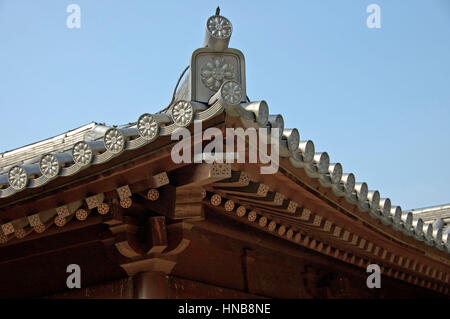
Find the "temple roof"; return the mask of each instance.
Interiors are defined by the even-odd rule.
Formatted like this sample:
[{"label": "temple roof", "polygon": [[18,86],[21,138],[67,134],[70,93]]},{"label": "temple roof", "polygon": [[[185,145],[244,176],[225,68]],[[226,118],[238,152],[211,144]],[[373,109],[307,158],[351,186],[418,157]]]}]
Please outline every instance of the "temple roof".
[{"label": "temple roof", "polygon": [[[6,198],[27,188],[34,188],[42,186],[59,176],[72,176],[91,165],[96,165],[107,162],[124,151],[136,149],[156,140],[150,141],[138,124],[139,121],[117,127],[98,124],[93,122],[51,138],[0,154],[0,198]],[[380,199],[378,191],[369,191],[366,183],[360,182],[356,183],[353,173],[342,173],[341,163],[330,165],[330,158],[326,152],[315,153],[313,141],[299,141],[296,149],[292,152],[287,145],[280,144],[281,149],[280,153],[288,154],[292,164],[296,166],[304,167],[310,177],[316,178],[339,194],[344,194],[350,202],[368,212],[372,212],[372,218],[382,218],[396,230],[412,234],[416,234],[415,238],[423,241],[423,227],[427,222],[432,224],[441,217],[447,223],[450,217],[450,205],[403,211],[397,206],[391,206],[390,199]],[[178,126],[170,116],[144,114],[139,118],[142,123],[158,123],[158,136],[169,136]],[[203,103],[203,109],[196,112],[192,120],[207,120],[225,112],[224,108],[216,107]],[[260,127],[254,114],[248,112],[244,106],[238,105],[239,111],[244,121],[253,121],[255,125]],[[450,251],[447,235],[441,241],[437,238],[429,238],[435,247],[443,249],[447,243],[446,251]],[[87,152],[92,152],[92,158],[85,165],[82,158],[77,160],[80,152],[85,145]],[[122,139],[118,152],[113,148],[108,147],[108,142],[116,136]],[[17,179],[18,174],[11,174],[19,169],[24,171],[23,179]],[[49,164],[52,169],[46,175],[45,169]],[[15,186],[10,182],[11,179],[20,183]],[[424,221],[419,223],[412,223],[416,218]],[[9,172],[12,178],[7,178]]]},{"label": "temple roof", "polygon": [[37,142],[12,150],[0,153],[0,174],[5,174],[11,166],[39,162],[40,157],[44,154],[48,153],[63,152],[70,150],[76,142],[81,141],[85,139],[85,135],[89,132],[96,126],[95,121],[82,126],[50,138]]},{"label": "temple roof", "polygon": [[418,216],[422,218],[425,222],[432,222],[436,220],[437,219],[443,219],[444,222],[449,223],[450,221],[450,204],[446,204],[442,205],[438,205],[421,208],[419,208],[408,210],[411,212],[416,216]]},{"label": "temple roof", "polygon": [[[154,114],[142,114],[135,122],[120,126],[108,126],[103,124],[91,123],[52,138],[1,154],[0,159],[0,203],[4,207],[10,196],[20,201],[20,194],[28,189],[41,189],[47,184],[62,177],[75,176],[88,168],[107,163],[127,153],[158,142],[178,129],[192,126],[194,121],[206,122],[225,115],[229,118],[239,121],[244,128],[278,128],[282,133],[279,152],[286,172],[294,172],[300,168],[308,178],[315,181],[330,194],[342,199],[356,211],[366,214],[373,220],[395,231],[398,238],[412,238],[429,246],[430,250],[438,253],[445,252],[447,259],[450,248],[448,233],[443,233],[443,225],[435,224],[435,219],[442,218],[442,212],[449,213],[450,205],[429,209],[404,211],[398,206],[392,206],[389,198],[380,198],[380,191],[370,190],[365,182],[357,181],[351,172],[344,173],[340,163],[331,163],[329,155],[325,152],[316,152],[313,142],[301,140],[297,129],[285,129],[282,115],[270,113],[266,101],[247,101],[245,90],[245,72],[243,55],[237,49],[227,49],[231,29],[230,25],[227,39],[207,37],[204,47],[194,51],[191,61],[190,72],[174,98],[170,106]],[[211,77],[216,67],[224,71],[220,80]],[[295,212],[297,205],[294,201],[290,200],[285,210]],[[309,218],[311,211],[304,210],[299,213]],[[272,201],[284,201],[284,197],[275,198],[278,193],[272,192],[275,197]],[[234,79],[226,80],[227,74],[234,74]],[[230,22],[224,18],[221,22],[225,26]],[[203,83],[206,87],[200,87],[199,83]],[[220,57],[220,53],[224,53],[224,58]],[[200,62],[206,66],[200,68]],[[352,236],[357,242],[358,236]],[[317,223],[321,224],[322,216]]]},{"label": "temple roof", "polygon": [[450,232],[450,204],[443,205],[438,205],[427,207],[408,210],[417,218],[421,218],[425,223],[431,223],[435,229],[442,229],[443,236],[447,236]]}]

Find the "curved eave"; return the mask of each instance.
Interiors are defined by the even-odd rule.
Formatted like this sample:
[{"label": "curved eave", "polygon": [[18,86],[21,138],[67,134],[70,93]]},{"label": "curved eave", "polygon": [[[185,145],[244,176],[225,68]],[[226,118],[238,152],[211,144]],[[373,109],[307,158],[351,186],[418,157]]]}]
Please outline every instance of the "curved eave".
[{"label": "curved eave", "polygon": [[[311,161],[306,160],[311,157],[303,154],[298,147],[294,147],[282,138],[280,145],[280,167],[287,173],[291,174],[313,192],[345,214],[356,218],[368,226],[400,243],[415,247],[423,251],[428,247],[433,246],[437,255],[444,256],[443,250],[448,254],[449,247],[437,242],[432,239],[424,243],[421,237],[412,236],[414,229],[406,229],[402,221],[393,219],[395,216],[391,214],[390,199],[382,199],[374,205],[368,198],[368,188],[366,184],[361,182],[353,184],[348,188],[344,176],[349,174],[344,174],[340,179],[333,176],[334,172],[329,170],[330,160],[327,153],[316,153]],[[157,144],[160,139],[168,136],[180,126],[172,122],[159,125],[158,130],[159,137],[150,141],[132,130],[133,126],[118,129],[127,139],[122,149],[114,152],[106,149],[101,153],[94,156],[90,164],[82,166],[76,163],[60,169],[58,175],[52,178],[48,178],[43,175],[29,179],[26,187],[22,190],[15,189],[11,186],[0,190],[0,208],[11,202],[16,202],[28,197],[27,192],[38,193],[43,189],[47,189],[46,185],[64,177],[79,176],[85,169],[97,170],[89,167],[101,166],[117,158],[126,158],[127,153],[134,150],[140,149],[149,144]],[[254,113],[246,110],[244,106],[238,105],[232,108],[227,108],[226,112],[230,118],[238,119],[244,128],[251,127],[259,128],[264,126],[257,122]],[[220,105],[213,105],[195,113],[192,120],[207,121],[224,113],[224,107]]]}]

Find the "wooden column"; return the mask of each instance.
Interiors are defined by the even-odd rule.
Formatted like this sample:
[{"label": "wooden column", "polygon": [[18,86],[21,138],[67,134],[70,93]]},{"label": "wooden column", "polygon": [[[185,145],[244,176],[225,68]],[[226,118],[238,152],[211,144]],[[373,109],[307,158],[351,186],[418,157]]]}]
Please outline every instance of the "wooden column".
[{"label": "wooden column", "polygon": [[168,283],[168,279],[165,273],[159,272],[150,271],[148,272],[143,272],[139,273],[133,277],[134,294],[134,298],[141,299],[164,299],[168,298],[169,290]]}]

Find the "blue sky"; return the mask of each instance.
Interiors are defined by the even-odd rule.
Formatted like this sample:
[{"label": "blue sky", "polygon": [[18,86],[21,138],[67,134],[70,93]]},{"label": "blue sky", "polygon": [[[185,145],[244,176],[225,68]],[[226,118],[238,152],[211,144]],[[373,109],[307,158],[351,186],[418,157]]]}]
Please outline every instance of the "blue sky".
[{"label": "blue sky", "polygon": [[[272,113],[283,113],[286,127],[298,127],[302,139],[313,139],[317,151],[328,151],[332,162],[342,162],[345,171],[354,173],[359,181],[366,181],[371,189],[378,189],[383,197],[388,196],[394,204],[406,209],[450,202],[450,170],[447,166],[450,153],[450,0],[403,0],[241,1],[194,1],[0,0],[0,111],[2,130],[0,141],[0,152],[53,136],[92,121],[121,124],[135,121],[143,112],[154,112],[167,105],[180,72],[188,65],[191,52],[203,43],[205,22],[219,4],[225,17],[230,18],[234,28],[230,46],[242,50],[246,58],[247,92],[251,100],[266,100]],[[366,7],[373,2],[381,6],[381,29],[368,29]],[[66,8],[71,2],[81,6],[81,29],[68,29]]]}]

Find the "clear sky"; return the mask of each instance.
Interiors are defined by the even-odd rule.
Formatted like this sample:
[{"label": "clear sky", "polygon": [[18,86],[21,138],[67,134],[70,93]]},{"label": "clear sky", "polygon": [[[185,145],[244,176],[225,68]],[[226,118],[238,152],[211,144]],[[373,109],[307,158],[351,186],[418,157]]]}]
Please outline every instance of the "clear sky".
[{"label": "clear sky", "polygon": [[[234,28],[230,46],[242,50],[246,58],[247,92],[251,100],[267,100],[271,113],[282,113],[286,127],[298,127],[302,139],[313,139],[317,151],[328,151],[332,162],[341,162],[345,172],[354,172],[358,181],[366,181],[371,189],[378,189],[383,197],[390,197],[393,204],[408,209],[450,202],[450,100],[450,0],[325,0],[291,1],[207,0],[201,1],[27,0],[0,0],[0,152],[5,151],[59,134],[92,121],[121,124],[135,121],[143,112],[155,112],[168,104],[179,74],[188,65],[191,52],[203,43],[205,22],[219,4],[222,14],[231,20]],[[67,6],[74,3],[81,7],[81,29],[70,29],[66,27]],[[366,24],[368,4],[377,3],[381,9],[381,29],[369,29]]]}]

